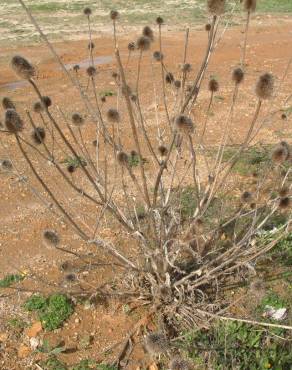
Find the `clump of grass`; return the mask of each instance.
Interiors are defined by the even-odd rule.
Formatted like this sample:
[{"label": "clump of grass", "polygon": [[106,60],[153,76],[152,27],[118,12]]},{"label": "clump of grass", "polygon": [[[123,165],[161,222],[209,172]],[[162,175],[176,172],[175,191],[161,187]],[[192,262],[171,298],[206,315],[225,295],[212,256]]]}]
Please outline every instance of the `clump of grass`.
[{"label": "clump of grass", "polygon": [[229,322],[220,323],[209,330],[201,330],[193,334],[188,335],[186,341],[182,346],[187,352],[196,365],[201,364],[202,366],[207,365],[204,359],[209,357],[208,367],[219,370],[231,369],[236,368],[240,370],[251,369],[255,370],[272,368],[279,369],[288,369],[292,360],[291,346],[288,341],[284,342],[280,339],[274,336],[274,330],[259,329],[245,323]]},{"label": "clump of grass", "polygon": [[41,363],[42,368],[45,370],[68,370],[68,367],[61,361],[54,356],[50,356],[48,359],[42,362]]},{"label": "clump of grass", "polygon": [[7,288],[14,284],[19,282],[23,280],[25,277],[24,275],[16,274],[8,274],[10,275],[6,275],[3,279],[0,280],[0,288]]},{"label": "clump of grass", "polygon": [[25,309],[29,311],[36,312],[44,328],[50,331],[58,328],[62,326],[63,322],[68,319],[73,312],[73,306],[71,302],[65,295],[61,294],[54,294],[46,298],[40,295],[34,295],[27,300],[24,305]]},{"label": "clump of grass", "polygon": [[64,165],[65,164],[67,168],[72,168],[76,169],[82,166],[87,166],[87,164],[86,160],[82,157],[73,157],[69,156],[63,160]]}]

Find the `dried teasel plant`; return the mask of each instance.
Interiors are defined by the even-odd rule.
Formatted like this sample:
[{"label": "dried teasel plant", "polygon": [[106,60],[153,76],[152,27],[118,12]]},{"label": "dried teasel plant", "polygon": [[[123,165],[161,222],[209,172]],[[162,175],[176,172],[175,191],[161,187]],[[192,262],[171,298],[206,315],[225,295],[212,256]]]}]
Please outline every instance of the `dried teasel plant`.
[{"label": "dried teasel plant", "polygon": [[[147,308],[147,318],[155,317],[159,323],[159,333],[150,333],[145,339],[145,348],[155,355],[171,351],[168,337],[207,324],[210,317],[226,306],[226,298],[222,299],[222,291],[232,273],[237,280],[249,279],[250,264],[257,262],[291,230],[291,202],[289,190],[274,197],[266,195],[265,187],[270,183],[270,190],[291,188],[291,149],[288,143],[282,142],[271,151],[266,169],[261,176],[257,176],[254,188],[238,192],[232,180],[233,170],[255,140],[263,125],[262,115],[276,94],[275,77],[268,73],[261,74],[254,82],[254,96],[255,108],[245,132],[232,155],[224,160],[235,122],[241,123],[240,111],[237,107],[238,97],[245,84],[245,57],[230,77],[232,91],[229,98],[230,106],[224,117],[214,155],[209,156],[205,142],[209,134],[207,121],[214,120],[209,113],[213,103],[213,94],[219,90],[217,79],[208,79],[208,65],[216,48],[221,16],[225,10],[225,0],[207,0],[206,5],[211,17],[205,54],[199,66],[189,64],[188,31],[186,37],[184,56],[179,62],[179,72],[175,78],[171,71],[174,67],[169,61],[163,42],[163,26],[166,21],[158,17],[153,28],[146,26],[128,50],[128,61],[123,59],[118,42],[118,21],[122,18],[117,11],[112,11],[109,16],[114,32],[115,79],[117,105],[104,108],[97,97],[98,75],[93,56],[94,48],[89,48],[91,64],[85,71],[79,68],[69,73],[42,31],[23,0],[18,0],[84,103],[84,112],[72,114],[73,108],[68,113],[71,121],[61,109],[62,101],[57,104],[45,95],[35,79],[35,67],[21,55],[12,59],[11,66],[20,77],[27,80],[38,101],[32,110],[29,106],[24,116],[9,103],[5,103],[3,134],[13,141],[27,163],[28,176],[34,176],[52,205],[49,210],[58,214],[83,241],[85,246],[92,246],[109,261],[116,273],[111,284],[98,288],[98,292],[108,297],[117,296]],[[286,221],[277,231],[274,240],[264,244],[258,243],[258,236],[272,216],[278,212],[286,214]],[[47,230],[43,236],[46,244],[72,254],[60,245],[60,238],[55,231]],[[198,119],[196,114],[200,107],[198,100],[202,91],[210,98],[205,120]],[[103,225],[110,225],[117,235],[106,238],[102,236]],[[179,358],[171,363],[171,368],[188,368],[188,364]],[[153,87],[154,109],[147,109],[151,102],[143,95]],[[91,10],[84,9],[88,21],[89,43],[91,43]],[[143,81],[145,71],[149,67],[154,81]],[[150,49],[156,40],[159,46],[156,52]],[[93,287],[88,290],[88,296],[94,295],[97,291]],[[41,114],[43,124],[41,128],[36,122]],[[76,258],[86,259],[85,255],[73,253]],[[137,327],[126,339],[127,344],[136,331]],[[142,56],[149,59],[149,64],[143,64]],[[128,62],[135,66],[129,74]],[[64,164],[64,153],[71,158]],[[219,87],[224,93],[224,80]],[[85,136],[93,145],[86,145]],[[157,62],[153,64],[153,51]]]}]

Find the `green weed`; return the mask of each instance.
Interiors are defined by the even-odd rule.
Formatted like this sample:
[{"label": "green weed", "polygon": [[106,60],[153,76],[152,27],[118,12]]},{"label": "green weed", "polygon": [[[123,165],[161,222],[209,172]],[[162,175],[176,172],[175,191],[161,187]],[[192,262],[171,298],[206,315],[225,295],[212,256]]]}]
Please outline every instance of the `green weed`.
[{"label": "green weed", "polygon": [[5,288],[10,287],[10,286],[23,280],[24,279],[24,275],[16,274],[8,274],[10,275],[6,275],[3,279],[0,280],[0,288]]},{"label": "green weed", "polygon": [[68,298],[64,295],[60,294],[53,294],[47,298],[37,295],[30,297],[26,302],[24,306],[28,311],[35,311],[38,315],[41,322],[44,328],[50,331],[59,328],[63,323],[67,319],[68,319],[73,312],[73,308],[72,304]]}]

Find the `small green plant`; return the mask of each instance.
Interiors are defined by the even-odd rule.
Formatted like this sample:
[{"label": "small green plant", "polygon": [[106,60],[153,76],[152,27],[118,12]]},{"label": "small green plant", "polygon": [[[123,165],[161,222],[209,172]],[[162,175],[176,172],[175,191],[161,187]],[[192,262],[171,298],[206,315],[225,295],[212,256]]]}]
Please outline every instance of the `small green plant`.
[{"label": "small green plant", "polygon": [[102,91],[98,94],[102,97],[108,97],[115,96],[116,94],[116,93],[110,90],[105,90],[103,91]]},{"label": "small green plant", "polygon": [[71,302],[65,295],[59,294],[53,294],[47,298],[37,295],[30,297],[26,302],[24,306],[28,311],[36,311],[42,324],[45,329],[49,330],[53,330],[59,328],[66,319],[71,315],[73,311],[73,307]]},{"label": "small green plant", "polygon": [[24,276],[19,274],[8,274],[10,275],[6,275],[3,279],[0,280],[0,288],[5,288],[9,287],[15,283],[17,283],[23,280],[24,278]]},{"label": "small green plant", "polygon": [[62,163],[64,163],[67,167],[72,166],[76,169],[82,166],[84,167],[88,165],[87,164],[86,160],[82,157],[74,157],[68,156],[68,157],[64,159]]},{"label": "small green plant", "polygon": [[260,305],[259,308],[262,311],[264,311],[266,306],[268,306],[278,309],[286,307],[287,303],[284,299],[282,299],[279,295],[272,291],[270,291],[262,300]]},{"label": "small green plant", "polygon": [[43,342],[43,346],[39,347],[37,351],[42,353],[46,353],[50,355],[50,357],[55,356],[58,354],[66,351],[66,347],[64,346],[64,342],[62,342],[53,347],[50,345],[49,341],[45,339]]},{"label": "small green plant", "polygon": [[194,187],[188,186],[182,190],[180,197],[180,208],[182,216],[184,219],[192,217],[194,212],[196,208],[197,203],[195,191]]},{"label": "small green plant", "polygon": [[54,356],[50,356],[49,358],[41,363],[41,367],[45,370],[68,370],[68,368],[64,363],[59,360]]},{"label": "small green plant", "polygon": [[[141,160],[138,154],[136,153],[131,153],[128,158],[128,163],[130,167],[137,167],[140,163]],[[146,159],[142,158],[142,162],[143,164],[146,163]]]},{"label": "small green plant", "polygon": [[197,364],[203,364],[204,362],[202,355],[207,352],[209,353],[212,365],[212,369],[221,370],[237,369],[241,370],[278,369],[289,369],[292,360],[291,343],[280,341],[272,335],[273,331],[268,331],[264,329],[259,329],[244,323],[230,322],[223,322],[207,331],[199,331],[188,336],[186,343],[183,344],[183,348],[187,350],[189,357],[193,359]]},{"label": "small green plant", "polygon": [[20,329],[22,330],[26,327],[27,327],[28,324],[22,319],[17,317],[16,317],[9,319],[8,322],[9,327],[16,329]]}]

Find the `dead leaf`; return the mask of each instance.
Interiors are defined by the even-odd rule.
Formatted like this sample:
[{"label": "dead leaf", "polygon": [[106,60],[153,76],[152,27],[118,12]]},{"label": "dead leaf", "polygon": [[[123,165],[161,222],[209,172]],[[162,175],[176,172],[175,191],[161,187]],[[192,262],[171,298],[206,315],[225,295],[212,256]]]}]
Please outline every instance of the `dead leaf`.
[{"label": "dead leaf", "polygon": [[33,323],[33,325],[25,331],[26,335],[31,338],[32,337],[36,337],[42,330],[42,325],[40,321]]},{"label": "dead leaf", "polygon": [[156,363],[155,362],[151,364],[150,364],[148,369],[151,370],[158,370],[158,367]]},{"label": "dead leaf", "polygon": [[29,347],[23,344],[22,343],[19,347],[18,352],[18,357],[20,358],[24,358],[28,357],[29,353],[30,355],[31,349]]}]

